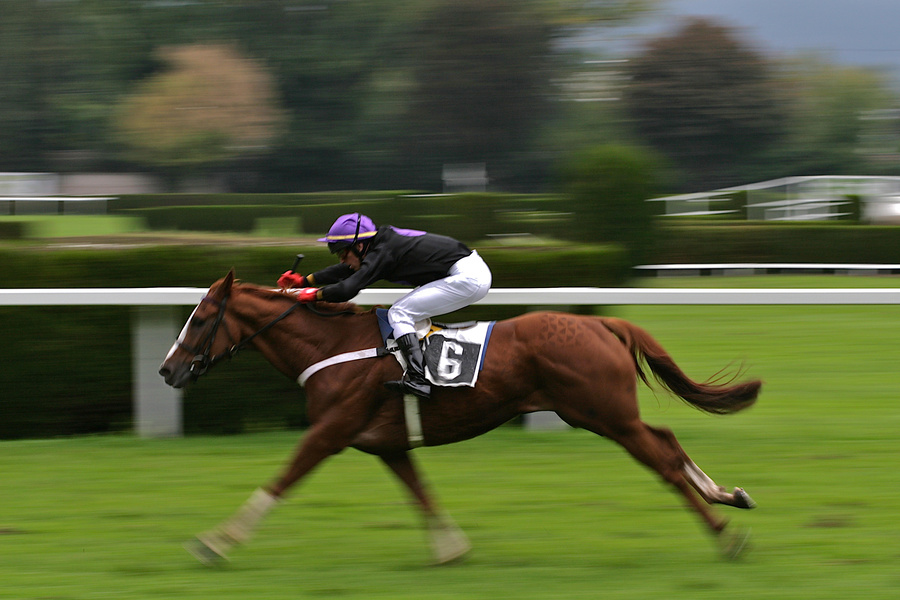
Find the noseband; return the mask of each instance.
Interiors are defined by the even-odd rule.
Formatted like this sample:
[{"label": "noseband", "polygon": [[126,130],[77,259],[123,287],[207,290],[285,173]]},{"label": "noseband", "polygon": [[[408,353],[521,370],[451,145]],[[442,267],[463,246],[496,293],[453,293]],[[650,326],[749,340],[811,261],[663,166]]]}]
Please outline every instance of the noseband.
[{"label": "noseband", "polygon": [[210,368],[223,359],[233,357],[256,337],[269,329],[286,317],[298,307],[301,303],[294,303],[280,315],[252,334],[236,343],[228,330],[227,326],[224,328],[231,344],[229,348],[222,353],[212,356],[210,352],[220,326],[224,321],[227,301],[230,296],[226,295],[218,302],[205,295],[200,301],[218,304],[218,310],[212,327],[198,346],[190,346],[182,342],[177,342],[180,347],[195,355],[191,362],[190,373],[195,380],[207,372]]},{"label": "noseband", "polygon": [[[206,373],[211,366],[226,356],[231,354],[231,350],[213,357],[209,354],[224,317],[228,296],[217,302],[204,295],[200,303],[206,302],[218,304],[218,308],[213,325],[198,346],[191,346],[179,340],[178,345],[195,355],[191,362],[190,369],[191,376],[195,379]],[[235,348],[231,336],[226,327],[226,331],[232,344],[231,349]]]}]

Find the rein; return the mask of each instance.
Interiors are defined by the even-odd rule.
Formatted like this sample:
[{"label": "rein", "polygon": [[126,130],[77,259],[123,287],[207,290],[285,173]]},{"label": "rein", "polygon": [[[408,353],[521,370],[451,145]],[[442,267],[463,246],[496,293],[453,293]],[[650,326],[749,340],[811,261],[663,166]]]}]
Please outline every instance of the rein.
[{"label": "rein", "polygon": [[254,339],[271,328],[289,315],[300,306],[302,306],[316,315],[324,317],[334,317],[346,314],[352,314],[354,311],[346,310],[330,312],[318,310],[313,304],[303,304],[296,302],[274,319],[249,336],[235,343],[226,325],[225,330],[232,344],[226,351],[214,356],[210,356],[210,350],[217,334],[219,327],[223,324],[227,301],[231,296],[227,295],[218,303],[206,296],[202,297],[201,302],[217,303],[219,309],[211,329],[199,346],[193,348],[179,341],[179,345],[195,355],[191,363],[190,372],[195,379],[206,373],[213,366],[225,358],[230,359],[243,349]]},{"label": "rein", "polygon": [[351,310],[344,310],[329,312],[321,311],[314,307],[314,303],[308,303],[302,305],[308,310],[319,316],[326,317],[333,317],[350,314],[356,314]]},{"label": "rein", "polygon": [[[301,304],[296,302],[281,314],[252,334],[234,344],[233,339],[226,325],[225,330],[232,344],[229,349],[215,356],[210,356],[210,350],[217,334],[219,327],[223,322],[227,303],[229,296],[225,296],[218,304],[219,311],[216,316],[213,326],[199,347],[191,347],[179,342],[179,345],[195,355],[191,363],[190,372],[195,379],[206,373],[209,369],[223,359],[233,357],[250,343],[254,338],[267,331],[290,314]],[[201,300],[201,302],[216,302],[205,296]]]}]

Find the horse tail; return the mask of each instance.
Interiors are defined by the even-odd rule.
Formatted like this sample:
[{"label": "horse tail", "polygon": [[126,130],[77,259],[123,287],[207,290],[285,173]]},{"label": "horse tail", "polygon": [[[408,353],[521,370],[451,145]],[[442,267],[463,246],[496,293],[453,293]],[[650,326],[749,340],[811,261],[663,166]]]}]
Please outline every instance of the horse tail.
[{"label": "horse tail", "polygon": [[724,380],[722,376],[716,376],[702,383],[693,381],[683,372],[660,344],[645,330],[622,319],[607,317],[600,317],[602,322],[625,346],[632,355],[638,375],[645,384],[650,385],[641,363],[646,363],[656,380],[667,389],[694,407],[705,412],[717,414],[727,414],[737,412],[751,406],[756,400],[762,384],[761,380],[751,380],[739,383],[733,383],[741,373],[737,373]]}]

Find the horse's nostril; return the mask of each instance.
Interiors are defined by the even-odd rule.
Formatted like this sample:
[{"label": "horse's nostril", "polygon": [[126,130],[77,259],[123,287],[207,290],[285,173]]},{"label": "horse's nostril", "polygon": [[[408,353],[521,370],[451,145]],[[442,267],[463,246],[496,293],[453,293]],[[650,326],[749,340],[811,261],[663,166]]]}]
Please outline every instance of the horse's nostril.
[{"label": "horse's nostril", "polygon": [[171,371],[165,366],[161,366],[159,370],[159,374],[164,377],[168,377],[171,373]]}]

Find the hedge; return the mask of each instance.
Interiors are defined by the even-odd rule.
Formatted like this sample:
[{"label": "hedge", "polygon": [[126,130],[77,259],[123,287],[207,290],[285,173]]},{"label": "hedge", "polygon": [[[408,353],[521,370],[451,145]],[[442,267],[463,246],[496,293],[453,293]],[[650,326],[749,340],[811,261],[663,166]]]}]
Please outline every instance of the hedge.
[{"label": "hedge", "polygon": [[109,203],[109,213],[143,217],[149,229],[167,231],[251,232],[258,229],[261,221],[277,219],[293,220],[296,224],[288,228],[289,233],[323,234],[338,215],[358,211],[365,212],[377,223],[433,231],[469,242],[475,242],[493,235],[528,234],[559,239],[591,239],[591,225],[568,210],[565,199],[559,196],[527,195],[488,193],[468,193],[449,195],[422,195],[403,192],[344,192],[327,194],[144,195],[124,196]]},{"label": "hedge", "polygon": [[[283,228],[284,234],[322,234],[340,213],[363,210],[378,223],[430,230],[457,237],[475,246],[493,269],[495,287],[619,285],[626,281],[630,267],[625,250],[618,246],[587,246],[562,243],[512,247],[502,245],[504,235],[526,234],[559,239],[591,238],[593,223],[572,213],[562,197],[506,194],[417,195],[406,192],[336,192],[320,194],[128,196],[110,202],[110,212],[139,216],[154,229],[250,232],[262,227]],[[124,430],[131,428],[131,311],[126,307],[0,308],[0,330],[5,334],[0,355],[4,370],[0,438],[36,437]],[[213,242],[98,249],[55,249],[23,245],[27,232],[22,222],[0,221],[0,238],[16,240],[0,248],[0,281],[8,288],[207,286],[233,268],[242,280],[271,285],[301,251],[306,257],[299,270],[307,273],[335,262],[324,246],[238,244],[227,238]],[[649,263],[765,262],[900,263],[900,227],[865,226],[848,223],[763,223],[717,220],[698,222],[660,218],[656,222]],[[236,433],[256,428],[304,426],[303,396],[294,383],[284,379],[252,353],[246,353],[184,392],[184,414],[187,433]],[[441,320],[506,318],[522,311],[523,307],[472,307]],[[186,319],[191,307],[182,308]]]},{"label": "hedge", "polygon": [[[3,377],[0,428],[0,439],[56,436],[130,430],[132,409],[130,320],[133,312],[127,307],[60,307],[0,307],[0,330],[5,334],[0,350]],[[297,251],[307,255],[300,270],[305,273],[335,262],[325,247],[170,245],[119,249],[80,249],[0,248],[0,280],[9,288],[126,287],[184,286],[205,288],[233,267],[241,280],[272,285],[279,274],[290,266]],[[187,433],[237,433],[254,429],[305,426],[303,391],[268,365],[255,352],[248,351],[214,370],[184,393],[184,422]],[[496,287],[614,285],[622,283],[628,270],[620,248],[599,246],[569,247],[540,248],[478,248],[494,271]],[[488,306],[455,313],[445,320],[502,318],[523,311],[523,307]],[[182,318],[186,319],[192,307],[181,308]]]},{"label": "hedge", "polygon": [[839,222],[793,223],[768,222],[728,223],[711,222],[700,225],[669,224],[659,228],[652,256],[655,264],[683,263],[759,262],[764,263],[850,263],[867,264],[872,263],[895,264],[900,262],[900,227],[850,224]]},{"label": "hedge", "polygon": [[415,194],[415,191],[390,190],[363,191],[348,191],[319,192],[311,193],[249,194],[232,193],[218,194],[137,194],[123,195],[108,201],[108,211],[113,212],[135,209],[180,206],[226,206],[259,205],[303,206],[310,205],[351,203],[361,201],[387,200],[400,196]]},{"label": "hedge", "polygon": [[26,224],[20,221],[0,221],[0,239],[20,239],[25,237],[26,228]]},{"label": "hedge", "polygon": [[[306,194],[126,196],[110,202],[110,212],[141,216],[151,229],[227,232],[279,231],[282,235],[318,235],[324,233],[339,213],[366,211],[376,222],[439,232],[474,244],[490,238],[522,234],[562,240],[589,240],[604,244],[601,233],[605,229],[588,215],[576,213],[565,196],[482,193],[427,195],[391,191],[367,192]],[[662,217],[655,219],[650,230],[652,240],[642,262],[666,263],[671,262],[896,262],[900,228],[860,225],[852,221],[804,223],[753,222],[712,219],[695,222]],[[6,234],[10,237],[22,236],[17,229]],[[858,198],[852,212],[858,213]]]}]

